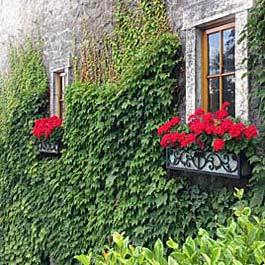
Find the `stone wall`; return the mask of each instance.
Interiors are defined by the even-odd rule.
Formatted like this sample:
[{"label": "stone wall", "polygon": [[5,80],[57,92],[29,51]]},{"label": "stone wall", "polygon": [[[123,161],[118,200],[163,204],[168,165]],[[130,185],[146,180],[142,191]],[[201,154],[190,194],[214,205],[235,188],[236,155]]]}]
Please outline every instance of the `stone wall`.
[{"label": "stone wall", "polygon": [[[65,0],[61,1],[47,0],[0,0],[0,72],[5,73],[8,65],[7,59],[8,47],[10,42],[18,42],[25,36],[36,36],[39,31],[43,44],[43,52],[44,60],[50,80],[51,91],[53,91],[54,82],[53,73],[58,70],[63,69],[67,69],[68,77],[68,84],[72,80],[72,59],[74,51],[74,38],[79,39],[82,30],[81,25],[85,20],[85,28],[89,31],[95,32],[104,29],[111,31],[113,19],[114,5],[117,0]],[[197,107],[201,105],[201,81],[201,72],[200,47],[200,27],[208,25],[212,21],[218,20],[229,17],[236,17],[236,26],[242,28],[247,18],[247,11],[253,4],[254,0],[166,0],[168,14],[173,30],[179,32],[183,43],[184,56],[186,61],[186,78],[181,78],[179,85],[182,87],[181,101],[182,101],[180,112],[185,116],[185,112],[190,113]],[[237,115],[248,118],[249,107],[247,98],[248,92],[248,80],[241,78],[242,74],[247,68],[241,64],[242,57],[246,55],[243,45],[236,47],[242,52],[236,58],[237,67],[238,73],[236,77],[237,81]],[[125,0],[133,6],[138,0]],[[51,107],[51,112],[55,111],[55,107]],[[51,102],[54,100],[51,95]]]},{"label": "stone wall", "polygon": [[[72,69],[72,62],[75,46],[75,39],[79,40],[82,30],[82,25],[88,31],[94,32],[103,29],[110,31],[113,19],[114,0],[65,0],[61,1],[47,0],[0,0],[0,74],[5,75],[8,68],[8,49],[10,43],[16,43],[21,44],[25,37],[35,38],[40,35],[43,45],[43,56],[50,82],[51,102],[53,102],[53,91],[54,83],[53,72],[63,69],[67,71],[67,84],[71,82],[73,78]],[[56,112],[51,103],[51,113]]]},{"label": "stone wall", "polygon": [[73,52],[74,42],[74,37],[80,33],[82,20],[86,21],[88,30],[92,30],[102,28],[110,28],[113,15],[114,0],[66,0],[62,1],[44,0],[0,0],[0,72],[5,71],[7,66],[7,49],[10,42],[18,42],[25,36],[37,35],[39,32],[44,45],[44,57],[47,69],[59,68],[63,65],[67,65]]}]

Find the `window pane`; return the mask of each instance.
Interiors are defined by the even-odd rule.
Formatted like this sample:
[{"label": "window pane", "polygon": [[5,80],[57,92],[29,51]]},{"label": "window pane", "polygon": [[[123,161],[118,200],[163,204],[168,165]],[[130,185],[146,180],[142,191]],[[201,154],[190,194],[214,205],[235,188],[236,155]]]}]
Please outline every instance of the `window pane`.
[{"label": "window pane", "polygon": [[216,78],[212,78],[208,80],[208,111],[213,112],[217,111],[219,108],[219,79],[218,77]]},{"label": "window pane", "polygon": [[229,76],[227,76],[223,77],[223,102],[227,101],[231,103],[230,107],[229,108],[229,114],[233,116],[235,116],[235,76],[233,75]]},{"label": "window pane", "polygon": [[233,72],[235,69],[235,63],[234,59],[235,49],[235,30],[233,29],[230,29],[223,31],[223,72]]},{"label": "window pane", "polygon": [[219,74],[220,72],[220,32],[219,32],[212,34],[208,35],[208,52],[209,50],[208,59],[209,57],[208,66],[208,75],[212,75]]}]

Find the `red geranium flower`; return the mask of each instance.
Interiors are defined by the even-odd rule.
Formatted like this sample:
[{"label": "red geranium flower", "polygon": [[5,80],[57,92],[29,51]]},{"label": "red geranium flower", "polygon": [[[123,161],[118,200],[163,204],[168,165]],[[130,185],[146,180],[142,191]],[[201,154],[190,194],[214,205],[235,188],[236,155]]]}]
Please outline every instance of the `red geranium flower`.
[{"label": "red geranium flower", "polygon": [[180,144],[182,148],[183,148],[192,143],[195,143],[196,142],[196,138],[195,134],[189,133],[191,134],[187,134],[183,140],[182,140]]},{"label": "red geranium flower", "polygon": [[[238,145],[240,150],[246,148],[245,146],[240,147],[240,141],[244,139],[250,140],[255,137],[257,137],[257,128],[253,125],[247,126],[241,122],[235,122],[237,119],[229,118],[227,109],[231,103],[227,102],[224,102],[221,110],[216,111],[215,116],[212,112],[204,113],[203,109],[198,109],[188,117],[188,124],[175,127],[174,130],[172,128],[176,125],[178,125],[180,121],[179,117],[174,117],[170,120],[158,128],[158,135],[165,133],[165,134],[162,138],[160,143],[162,147],[166,147],[170,145],[174,148],[176,147],[183,148],[194,148],[195,150],[199,148],[206,151],[213,150],[217,152],[224,149],[226,145],[228,151],[234,152],[233,150],[237,151],[236,145]],[[41,134],[37,129],[36,134]],[[47,130],[47,134],[49,134],[50,130]],[[251,147],[254,142],[250,142]]]},{"label": "red geranium flower", "polygon": [[212,130],[215,136],[216,135],[222,135],[220,136],[224,135],[225,131],[222,126],[218,125],[220,126],[214,127],[213,126],[213,130]]},{"label": "red geranium flower", "polygon": [[207,113],[203,116],[203,118],[204,122],[208,125],[213,125],[214,123],[214,121],[213,114],[209,112]]},{"label": "red geranium flower", "polygon": [[60,127],[62,124],[62,119],[61,119],[55,115],[48,118],[43,118],[35,121],[35,124],[33,128],[32,129],[33,135],[37,137],[38,138],[42,138],[40,137],[44,136],[47,138],[51,135],[55,128]]},{"label": "red geranium flower", "polygon": [[226,119],[222,121],[221,125],[222,127],[225,132],[228,132],[230,128],[231,128],[234,123],[233,122],[231,119]]},{"label": "red geranium flower", "polygon": [[173,126],[177,125],[180,121],[179,117],[176,116],[172,118],[172,119],[165,123],[161,126],[158,129],[158,135],[160,135],[169,131]]},{"label": "red geranium flower", "polygon": [[222,105],[222,109],[225,109],[229,107],[230,105],[230,103],[228,102],[224,102]]},{"label": "red geranium flower", "polygon": [[195,135],[199,135],[200,134],[204,131],[205,127],[205,124],[201,122],[197,122],[190,124],[189,127],[191,131],[195,133]]},{"label": "red geranium flower", "polygon": [[217,119],[222,120],[229,115],[227,111],[223,109],[221,110],[216,111],[215,116]]},{"label": "red geranium flower", "polygon": [[195,115],[202,116],[204,114],[204,110],[200,108],[199,108],[195,111]]},{"label": "red geranium flower", "polygon": [[218,139],[220,138],[216,139],[215,139],[213,143],[213,147],[214,151],[218,152],[219,151],[223,149],[224,149],[225,145],[225,141],[222,139]]},{"label": "red geranium flower", "polygon": [[257,131],[256,127],[253,125],[251,125],[247,128],[246,128],[244,132],[243,132],[247,139],[251,139],[252,138],[257,137],[258,134]]},{"label": "red geranium flower", "polygon": [[242,123],[239,123],[232,125],[230,129],[229,128],[229,133],[232,138],[236,138],[240,136],[241,134],[242,133],[243,133],[246,128],[246,126]]}]

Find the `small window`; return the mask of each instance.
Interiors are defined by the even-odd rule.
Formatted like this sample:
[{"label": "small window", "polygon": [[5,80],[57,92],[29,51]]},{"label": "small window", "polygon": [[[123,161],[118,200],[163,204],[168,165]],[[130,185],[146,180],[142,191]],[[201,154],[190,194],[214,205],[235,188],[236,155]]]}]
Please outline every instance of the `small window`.
[{"label": "small window", "polygon": [[233,21],[231,23],[208,29],[203,32],[203,42],[202,46],[203,50],[203,103],[205,111],[215,112],[221,108],[223,102],[228,101],[231,103],[230,110],[229,109],[230,115],[235,116],[235,25]]},{"label": "small window", "polygon": [[65,76],[66,76],[65,72],[57,72],[59,73],[55,73],[56,86],[57,98],[57,107],[58,111],[57,115],[61,118],[63,119],[65,115],[65,103],[64,99],[65,91],[65,84],[66,84],[65,80]]}]

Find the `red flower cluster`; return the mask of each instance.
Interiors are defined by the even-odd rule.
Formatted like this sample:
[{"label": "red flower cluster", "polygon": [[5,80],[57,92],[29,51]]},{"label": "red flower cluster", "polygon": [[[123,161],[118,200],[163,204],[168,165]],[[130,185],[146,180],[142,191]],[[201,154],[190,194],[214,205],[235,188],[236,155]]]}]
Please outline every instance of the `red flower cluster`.
[{"label": "red flower cluster", "polygon": [[61,119],[55,115],[48,118],[43,118],[35,121],[35,124],[33,128],[32,127],[33,135],[36,136],[37,138],[41,138],[43,136],[45,136],[47,138],[51,135],[55,128],[60,127],[62,124],[62,119]]},{"label": "red flower cluster", "polygon": [[218,152],[218,151],[222,150],[225,146],[225,141],[222,139],[218,139],[220,138],[216,139],[215,139],[213,143],[213,147],[214,151]]},{"label": "red flower cluster", "polygon": [[[184,148],[196,145],[198,148],[203,149],[206,147],[212,146],[214,151],[218,152],[224,149],[227,142],[231,140],[238,141],[245,139],[251,140],[253,138],[257,137],[257,128],[253,125],[247,126],[241,122],[235,122],[234,119],[230,118],[227,109],[231,103],[225,102],[223,105],[221,110],[217,110],[215,114],[209,112],[205,114],[202,109],[197,109],[193,114],[189,116],[187,126],[179,126],[181,120],[177,117],[175,117],[158,128],[158,135],[164,134],[160,143],[162,147],[170,146]],[[175,125],[174,132],[170,131]]]},{"label": "red flower cluster", "polygon": [[175,116],[177,117],[173,117],[172,119],[165,123],[161,126],[158,129],[158,135],[160,135],[166,132],[169,132],[171,128],[179,123],[180,121],[179,117]]}]

